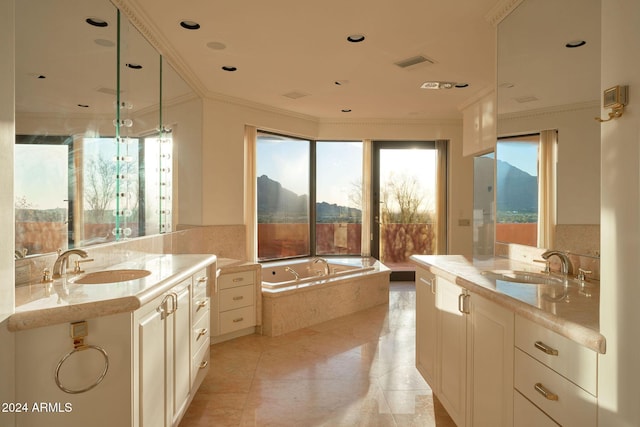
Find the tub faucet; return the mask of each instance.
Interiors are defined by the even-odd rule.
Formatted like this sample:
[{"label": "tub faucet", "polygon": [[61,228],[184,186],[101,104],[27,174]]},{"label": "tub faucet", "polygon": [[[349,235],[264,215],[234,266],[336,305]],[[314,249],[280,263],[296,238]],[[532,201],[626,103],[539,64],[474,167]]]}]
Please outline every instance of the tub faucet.
[{"label": "tub faucet", "polygon": [[58,256],[53,266],[52,271],[52,278],[57,279],[61,278],[66,272],[69,263],[69,259],[71,255],[77,255],[83,258],[87,258],[88,254],[84,250],[78,249],[70,249],[63,252],[58,251]]},{"label": "tub faucet", "polygon": [[313,259],[313,263],[315,264],[320,262],[324,263],[324,275],[328,276],[330,274],[330,270],[328,261],[326,259],[319,257]]},{"label": "tub faucet", "polygon": [[560,259],[561,263],[561,274],[567,275],[571,272],[572,268],[571,262],[567,254],[561,251],[555,250],[548,250],[541,255],[543,259],[548,260],[552,256],[556,256]]},{"label": "tub faucet", "polygon": [[300,278],[299,274],[293,269],[291,267],[287,266],[286,266],[284,270],[291,273],[295,276],[295,280],[299,280]]}]

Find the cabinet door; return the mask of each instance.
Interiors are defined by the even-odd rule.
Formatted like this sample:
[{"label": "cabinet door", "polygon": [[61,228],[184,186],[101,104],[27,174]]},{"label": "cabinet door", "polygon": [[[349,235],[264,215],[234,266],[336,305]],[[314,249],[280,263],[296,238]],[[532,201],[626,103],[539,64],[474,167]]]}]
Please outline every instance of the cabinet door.
[{"label": "cabinet door", "polygon": [[171,347],[172,355],[172,371],[171,369],[173,387],[172,400],[172,405],[173,423],[175,423],[185,409],[185,406],[189,396],[191,384],[190,378],[191,356],[190,348],[191,330],[190,314],[189,312],[191,303],[190,298],[190,291],[188,285],[182,289],[176,291],[177,301],[176,311],[169,318],[172,323],[172,343]]},{"label": "cabinet door", "polygon": [[468,321],[468,351],[469,359],[468,388],[469,424],[475,426],[509,427],[513,426],[513,415],[514,313],[490,301],[475,294],[471,294],[468,298],[470,302]]},{"label": "cabinet door", "polygon": [[435,298],[435,292],[436,280],[434,275],[424,269],[416,268],[416,366],[419,371],[432,389],[436,390],[436,342],[437,332]]},{"label": "cabinet door", "polygon": [[438,276],[436,282],[436,307],[438,311],[438,353],[439,367],[437,375],[437,387],[436,394],[447,411],[458,427],[464,427],[466,423],[466,327],[466,315],[459,310],[460,296],[466,294],[461,287]]},{"label": "cabinet door", "polygon": [[165,382],[165,361],[166,357],[165,350],[166,333],[164,304],[149,303],[153,304],[148,312],[142,315],[137,324],[138,330],[139,365],[139,388],[138,392],[139,398],[139,427],[153,426],[167,426],[166,411],[167,406]]}]

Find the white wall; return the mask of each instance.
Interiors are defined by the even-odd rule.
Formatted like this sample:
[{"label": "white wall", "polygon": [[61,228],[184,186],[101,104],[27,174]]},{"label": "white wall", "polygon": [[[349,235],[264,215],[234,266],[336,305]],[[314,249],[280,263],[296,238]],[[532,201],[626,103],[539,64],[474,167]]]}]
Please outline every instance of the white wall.
[{"label": "white wall", "polygon": [[[13,187],[9,183],[13,183],[13,150],[15,130],[14,121],[14,83],[15,79],[14,66],[14,0],[0,0],[0,66],[0,140],[0,182],[4,183],[0,196],[0,230],[4,230],[0,239],[0,403],[14,401],[14,386],[15,382],[14,371],[14,336],[6,329],[6,319],[14,310],[14,237]],[[0,426],[13,426],[15,422],[13,415],[0,412]]]},{"label": "white wall", "polygon": [[594,118],[601,112],[597,104],[566,106],[566,108],[549,111],[540,111],[503,117],[498,120],[498,136],[506,136],[538,132],[542,130],[558,129],[557,204],[557,224],[600,224],[600,126]]},{"label": "white wall", "polygon": [[242,224],[244,212],[244,125],[252,125],[262,129],[290,135],[319,139],[339,139],[356,140],[369,139],[392,140],[426,140],[445,139],[450,141],[449,198],[450,221],[449,236],[449,252],[467,255],[472,254],[472,231],[470,226],[458,226],[458,218],[472,219],[472,195],[473,167],[472,158],[462,158],[462,122],[457,120],[447,121],[405,121],[319,122],[315,119],[215,100],[207,99],[204,103],[202,219],[204,225]]},{"label": "white wall", "polygon": [[[640,3],[636,0],[602,0],[602,66],[601,86],[602,90],[618,84],[628,84],[630,88],[630,103],[623,117],[601,125],[602,162],[601,259],[600,331],[606,337],[607,351],[600,358],[598,377],[599,391],[599,426],[631,427],[640,425],[640,402],[638,396],[638,387],[640,383],[640,343],[638,332],[640,321],[640,191],[640,58]],[[602,110],[602,117],[606,117],[606,111]]]}]

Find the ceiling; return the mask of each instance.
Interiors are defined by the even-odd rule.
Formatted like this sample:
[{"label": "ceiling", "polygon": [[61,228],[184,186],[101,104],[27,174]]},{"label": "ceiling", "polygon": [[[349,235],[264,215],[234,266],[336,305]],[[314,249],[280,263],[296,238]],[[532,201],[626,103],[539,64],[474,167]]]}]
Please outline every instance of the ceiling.
[{"label": "ceiling", "polygon": [[[491,22],[500,0],[404,0],[397,2],[386,0],[328,0],[318,1],[282,0],[266,1],[238,0],[193,0],[182,2],[171,0],[122,0],[114,2],[131,16],[161,52],[201,95],[246,103],[321,119],[459,119],[461,106],[495,86],[495,26]],[[432,90],[419,88],[426,81],[442,81],[469,84],[464,88]],[[394,63],[421,55],[434,61],[403,68]],[[200,30],[186,30],[179,23],[185,20],[200,23]],[[365,35],[365,40],[359,43],[348,43],[347,37],[354,34]],[[224,71],[222,67],[237,67],[235,72]]]}]

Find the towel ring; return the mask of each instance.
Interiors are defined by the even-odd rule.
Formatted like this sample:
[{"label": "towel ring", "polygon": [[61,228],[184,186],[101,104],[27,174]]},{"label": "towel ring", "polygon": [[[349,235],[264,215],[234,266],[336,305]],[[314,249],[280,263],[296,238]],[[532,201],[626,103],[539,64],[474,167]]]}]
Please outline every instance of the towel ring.
[{"label": "towel ring", "polygon": [[[64,356],[61,359],[58,363],[55,370],[55,381],[57,386],[63,391],[70,394],[79,394],[90,390],[97,386],[105,377],[109,367],[109,358],[107,353],[103,348],[96,345],[91,345],[81,344],[76,346]],[[59,376],[61,367],[67,359],[77,352],[84,351],[91,349],[95,350],[101,353],[105,362],[104,368],[93,384],[81,389],[71,389],[64,386],[60,380]]]}]

